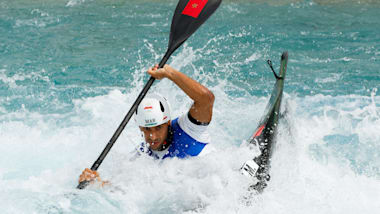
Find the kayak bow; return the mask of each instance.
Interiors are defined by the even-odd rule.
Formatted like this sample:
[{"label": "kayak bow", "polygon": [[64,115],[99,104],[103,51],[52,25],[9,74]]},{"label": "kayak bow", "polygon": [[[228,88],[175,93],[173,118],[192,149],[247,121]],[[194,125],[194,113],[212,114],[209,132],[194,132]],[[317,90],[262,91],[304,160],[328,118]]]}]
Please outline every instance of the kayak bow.
[{"label": "kayak bow", "polygon": [[249,145],[253,145],[259,148],[261,153],[260,155],[245,163],[241,169],[242,173],[249,176],[254,177],[255,183],[250,186],[248,190],[255,190],[261,193],[267,185],[267,183],[270,179],[270,173],[269,175],[271,157],[275,143],[275,138],[280,115],[280,109],[283,91],[285,77],[287,66],[288,57],[288,53],[284,52],[281,57],[280,72],[278,76],[273,69],[272,64],[270,60],[267,61],[272,70],[276,79],[276,81],[268,105],[267,103],[266,111],[263,118],[261,120],[258,127],[252,136],[248,141]]}]

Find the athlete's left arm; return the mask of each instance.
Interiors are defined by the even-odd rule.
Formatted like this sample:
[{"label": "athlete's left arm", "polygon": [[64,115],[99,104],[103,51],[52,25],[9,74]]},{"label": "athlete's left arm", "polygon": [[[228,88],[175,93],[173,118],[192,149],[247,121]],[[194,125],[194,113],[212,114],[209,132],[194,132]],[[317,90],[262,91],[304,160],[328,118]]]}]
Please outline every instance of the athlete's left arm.
[{"label": "athlete's left arm", "polygon": [[168,65],[165,65],[162,69],[158,69],[158,64],[154,67],[149,69],[148,72],[151,76],[157,79],[167,78],[174,82],[177,86],[181,88],[194,102],[190,110],[190,115],[199,122],[204,123],[209,123],[212,118],[212,111],[215,98],[213,93],[207,88],[191,78]]}]

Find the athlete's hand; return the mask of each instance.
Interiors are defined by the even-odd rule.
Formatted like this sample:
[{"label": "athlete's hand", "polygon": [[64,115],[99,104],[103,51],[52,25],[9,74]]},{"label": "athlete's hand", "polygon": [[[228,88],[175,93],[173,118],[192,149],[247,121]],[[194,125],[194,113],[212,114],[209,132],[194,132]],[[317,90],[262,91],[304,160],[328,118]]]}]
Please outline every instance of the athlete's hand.
[{"label": "athlete's hand", "polygon": [[92,184],[96,182],[95,181],[100,183],[101,185],[102,186],[107,183],[108,183],[107,181],[103,181],[101,180],[98,172],[90,169],[86,168],[79,177],[79,183],[83,182],[84,181],[88,181]]},{"label": "athlete's hand", "polygon": [[172,73],[175,70],[172,67],[166,64],[164,67],[159,69],[158,66],[158,64],[155,65],[155,66],[151,68],[147,71],[149,75],[150,75],[156,79],[160,80],[164,78],[169,78]]}]

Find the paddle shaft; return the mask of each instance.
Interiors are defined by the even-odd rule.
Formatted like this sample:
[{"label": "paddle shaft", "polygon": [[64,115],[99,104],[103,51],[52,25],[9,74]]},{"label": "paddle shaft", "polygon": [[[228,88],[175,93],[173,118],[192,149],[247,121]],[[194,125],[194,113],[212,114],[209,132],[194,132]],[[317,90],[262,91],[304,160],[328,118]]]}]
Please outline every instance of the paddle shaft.
[{"label": "paddle shaft", "polygon": [[[134,113],[150,88],[154,82],[156,78],[150,77],[149,81],[146,84],[136,100],[127,114],[111,138],[107,145],[102,152],[98,158],[94,163],[90,169],[94,171],[97,170],[106,156],[120,135]],[[165,55],[159,64],[159,68],[162,68],[168,60],[171,53],[169,54],[165,54]]]},{"label": "paddle shaft", "polygon": [[[113,135],[102,152],[94,163],[91,168],[91,170],[96,171],[103,161],[120,135],[131,118],[148,91],[154,82],[156,78],[151,77],[150,78],[134,103]],[[172,53],[168,51],[163,58],[159,64],[159,68],[162,68],[166,63]],[[82,189],[86,187],[89,183],[88,181],[83,181],[78,184],[77,188]]]}]

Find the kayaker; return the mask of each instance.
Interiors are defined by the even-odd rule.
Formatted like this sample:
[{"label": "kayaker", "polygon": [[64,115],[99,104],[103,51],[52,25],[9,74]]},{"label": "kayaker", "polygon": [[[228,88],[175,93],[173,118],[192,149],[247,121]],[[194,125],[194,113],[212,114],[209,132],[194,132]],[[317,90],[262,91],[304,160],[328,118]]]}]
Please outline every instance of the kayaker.
[{"label": "kayaker", "polygon": [[[160,69],[156,65],[147,71],[149,75],[159,80],[167,78],[173,82],[187,94],[193,101],[193,103],[188,112],[172,120],[170,112],[170,105],[163,96],[156,94],[147,95],[142,101],[135,112],[135,119],[145,139],[138,149],[139,154],[146,154],[158,159],[163,159],[172,157],[185,158],[200,155],[210,141],[207,128],[212,118],[214,99],[214,94],[206,87],[177,70],[168,65]],[[85,180],[92,181],[101,181],[98,172],[86,168],[79,177],[79,183]]]}]

